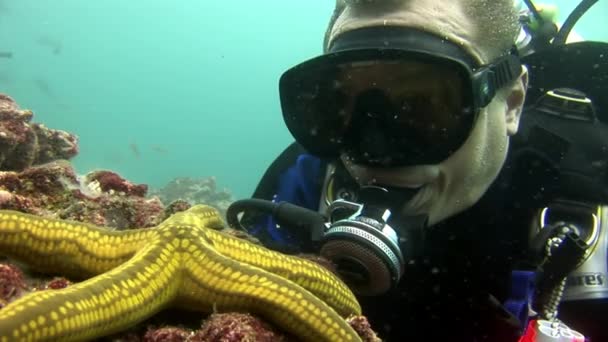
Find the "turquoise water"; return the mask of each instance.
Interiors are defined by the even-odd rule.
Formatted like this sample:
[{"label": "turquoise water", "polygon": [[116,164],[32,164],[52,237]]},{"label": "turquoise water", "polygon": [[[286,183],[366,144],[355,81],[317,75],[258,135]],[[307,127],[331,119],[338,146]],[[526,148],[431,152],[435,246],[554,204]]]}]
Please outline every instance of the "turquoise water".
[{"label": "turquoise water", "polygon": [[[608,41],[608,25],[606,25],[606,17],[608,14],[608,1],[604,0],[599,0],[576,24],[574,31],[583,37],[585,40]],[[559,1],[539,1],[534,3],[555,4],[558,8],[558,22],[563,23],[571,12],[572,12],[580,2],[575,0],[561,0]]]},{"label": "turquoise water", "polygon": [[[320,53],[324,30],[333,7],[333,1],[229,1],[185,0],[180,1],[68,0],[0,0],[0,51],[12,51],[13,59],[0,59],[0,91],[12,95],[22,107],[35,111],[34,120],[50,127],[69,131],[79,135],[81,152],[73,161],[78,171],[83,174],[93,169],[112,169],[135,182],[160,187],[175,177],[197,177],[216,176],[220,188],[228,187],[237,198],[249,196],[268,165],[292,140],[282,121],[277,90],[278,78],[285,69]],[[601,0],[575,28],[585,39],[608,41],[608,27],[603,20],[608,11],[608,1]],[[559,0],[561,22],[576,5],[577,1]]]}]

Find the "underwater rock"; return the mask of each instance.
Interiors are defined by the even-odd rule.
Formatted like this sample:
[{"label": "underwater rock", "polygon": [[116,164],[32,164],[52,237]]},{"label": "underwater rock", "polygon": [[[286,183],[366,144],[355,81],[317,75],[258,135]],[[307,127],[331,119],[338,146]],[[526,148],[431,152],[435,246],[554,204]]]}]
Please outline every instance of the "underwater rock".
[{"label": "underwater rock", "polygon": [[[165,218],[164,207],[158,198],[143,198],[142,186],[134,185],[112,172],[108,171],[95,171],[81,177],[77,176],[71,164],[63,159],[42,165],[30,167],[21,172],[9,171],[0,171],[0,209],[9,209],[48,217],[80,221],[120,229],[155,226]],[[109,178],[114,182],[110,186],[102,188],[99,175],[116,175]],[[128,192],[118,191],[114,189],[122,189]]]},{"label": "underwater rock", "polygon": [[69,185],[78,183],[76,174],[70,164],[63,160],[38,166],[30,167],[21,172],[9,171],[0,171],[0,209],[10,209],[33,214],[48,216],[53,216],[56,209],[69,206],[70,200],[74,201],[77,199],[70,199],[72,195],[69,188]]},{"label": "underwater rock", "polygon": [[11,97],[0,93],[0,170],[13,171],[21,171],[30,166],[37,165],[60,159],[68,160],[78,154],[78,137],[65,131],[50,129],[39,123],[32,123],[33,114],[31,110],[20,109],[16,102]]},{"label": "underwater rock", "polygon": [[191,205],[200,204],[204,204],[212,206],[218,209],[224,218],[228,207],[234,200],[230,192],[226,189],[217,191],[216,178],[212,177],[201,178],[179,177],[174,179],[160,189],[155,189],[150,191],[150,196],[158,196],[163,203],[167,205],[177,200],[182,200],[187,202]]},{"label": "underwater rock", "polygon": [[261,320],[251,315],[242,313],[214,313],[203,323],[202,328],[188,341],[223,342],[243,342],[247,341],[266,342],[275,342],[288,341],[286,337]]},{"label": "underwater rock", "polygon": [[4,307],[8,303],[15,299],[19,298],[28,288],[25,281],[23,273],[19,268],[14,265],[0,263],[0,308]]},{"label": "underwater rock", "polygon": [[176,342],[191,341],[191,337],[193,336],[194,332],[190,330],[185,329],[176,327],[164,327],[156,329],[152,328],[147,331],[143,337],[141,341],[144,342]]},{"label": "underwater rock", "polygon": [[[194,323],[190,328],[181,325],[177,325],[153,323],[148,323],[147,328],[141,327],[132,331],[121,333],[102,340],[105,342],[150,342],[163,341],[186,342],[294,342],[298,341],[293,338],[289,338],[261,319],[246,313],[232,312],[214,313],[210,315],[199,324]],[[145,322],[142,326],[146,326]]]},{"label": "underwater rock", "polygon": [[[201,327],[192,329],[179,326],[164,325],[160,327],[150,324],[145,332],[128,332],[108,338],[112,342],[133,342],[137,341],[148,342],[164,341],[185,342],[293,342],[300,341],[291,335],[287,335],[258,317],[246,313],[232,312],[214,313],[202,322]],[[363,316],[354,316],[347,319],[348,324],[352,326],[362,339],[363,342],[382,342],[371,327],[367,319]]]},{"label": "underwater rock", "polygon": [[85,182],[89,183],[98,182],[100,190],[104,192],[116,192],[139,197],[144,197],[148,190],[148,186],[145,184],[134,184],[123,178],[114,172],[105,170],[91,172],[85,176]]},{"label": "underwater rock", "polygon": [[167,218],[172,215],[178,212],[184,211],[190,208],[192,205],[188,202],[184,200],[179,199],[172,202],[170,204],[166,206],[165,210],[165,214]]},{"label": "underwater rock", "polygon": [[383,342],[377,335],[372,328],[369,322],[365,316],[354,316],[347,319],[348,324],[356,331],[361,338],[363,342]]}]

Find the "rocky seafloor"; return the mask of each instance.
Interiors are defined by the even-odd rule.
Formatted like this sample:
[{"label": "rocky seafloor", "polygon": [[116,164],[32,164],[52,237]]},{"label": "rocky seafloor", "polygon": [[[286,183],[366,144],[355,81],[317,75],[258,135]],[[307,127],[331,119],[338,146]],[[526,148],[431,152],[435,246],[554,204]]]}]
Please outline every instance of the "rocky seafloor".
[{"label": "rocky seafloor", "polygon": [[[218,190],[214,177],[200,178],[178,177],[162,188],[150,190],[146,184],[135,184],[111,170],[93,170],[83,175],[78,175],[69,160],[78,154],[78,136],[64,131],[48,128],[42,124],[33,122],[33,111],[21,109],[11,97],[0,93],[0,209],[9,209],[40,216],[85,222],[114,229],[129,229],[155,226],[176,212],[185,210],[195,204],[205,204],[215,207],[223,215],[233,199],[228,189]],[[127,331],[100,339],[104,341],[204,341],[217,342],[294,341],[293,337],[285,335],[278,328],[251,314],[238,312],[205,314],[167,310],[158,314]],[[28,271],[26,267],[2,256],[0,250],[0,309],[28,292],[44,289],[57,289],[69,286],[72,282],[59,274],[39,274]],[[348,319],[350,323],[365,341],[379,341],[364,316]],[[225,228],[239,237],[244,233]]]}]

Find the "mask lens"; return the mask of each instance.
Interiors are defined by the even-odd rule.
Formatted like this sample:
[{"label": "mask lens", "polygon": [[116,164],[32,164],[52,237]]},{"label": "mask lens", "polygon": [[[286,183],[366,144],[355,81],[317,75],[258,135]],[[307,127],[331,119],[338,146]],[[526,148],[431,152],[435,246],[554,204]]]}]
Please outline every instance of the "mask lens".
[{"label": "mask lens", "polygon": [[282,99],[285,121],[296,140],[313,153],[331,156],[345,152],[357,162],[369,164],[396,165],[439,162],[447,157],[462,144],[470,132],[474,120],[470,92],[471,86],[461,68],[454,67],[453,63],[441,64],[412,60],[366,60],[327,65],[322,64],[314,68],[303,68],[290,75],[298,80],[288,87],[282,85]]}]

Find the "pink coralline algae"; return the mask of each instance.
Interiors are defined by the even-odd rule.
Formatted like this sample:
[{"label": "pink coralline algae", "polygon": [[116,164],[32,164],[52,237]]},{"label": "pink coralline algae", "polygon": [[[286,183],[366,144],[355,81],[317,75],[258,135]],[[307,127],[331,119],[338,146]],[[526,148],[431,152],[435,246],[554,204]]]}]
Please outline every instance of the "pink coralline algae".
[{"label": "pink coralline algae", "polygon": [[0,309],[9,303],[30,292],[48,289],[60,289],[71,285],[71,282],[65,278],[61,277],[55,277],[50,279],[34,278],[29,276],[14,264],[8,263],[4,260],[0,259]]},{"label": "pink coralline algae", "polygon": [[[158,327],[150,326],[140,339],[136,333],[128,333],[115,336],[109,340],[113,342],[132,342],[136,341],[149,342],[167,341],[172,342],[292,342],[298,342],[299,339],[284,333],[257,317],[246,313],[232,312],[214,313],[204,320],[199,328],[192,329],[174,326],[166,326]],[[363,316],[352,316],[346,320],[355,330],[364,342],[383,342],[372,329],[367,319]]]},{"label": "pink coralline algae", "polygon": [[146,184],[134,184],[123,178],[115,172],[104,170],[94,171],[86,175],[85,182],[89,183],[94,182],[98,182],[101,191],[106,192],[117,192],[134,196],[143,197],[146,195],[148,188]]},{"label": "pink coralline algae", "polygon": [[365,316],[353,316],[349,318],[348,317],[347,321],[359,335],[363,342],[382,342],[382,340],[378,337]]},{"label": "pink coralline algae", "polygon": [[288,341],[286,336],[275,330],[268,324],[253,316],[248,314],[238,313],[217,313],[211,315],[203,324],[202,328],[193,336],[192,341],[221,342],[243,342],[247,341],[264,342],[275,342]]},{"label": "pink coralline algae", "polygon": [[4,307],[6,304],[19,297],[28,289],[23,274],[20,269],[13,265],[0,263],[0,308]]},{"label": "pink coralline algae", "polygon": [[78,139],[75,135],[59,130],[50,129],[39,123],[32,123],[33,114],[31,110],[21,110],[12,98],[4,94],[0,94],[0,170],[9,170],[20,171],[30,166],[40,164],[59,159],[70,159],[78,153]]},{"label": "pink coralline algae", "polygon": [[161,328],[152,328],[148,330],[142,338],[142,342],[181,342],[190,341],[194,333],[190,330],[185,329],[177,327],[163,327]]},{"label": "pink coralline algae", "polygon": [[45,284],[44,289],[62,289],[67,287],[72,284],[71,283],[68,279],[61,277],[55,277],[49,281]]},{"label": "pink coralline algae", "polygon": [[[0,171],[0,209],[9,209],[44,216],[86,222],[118,229],[155,226],[166,218],[164,207],[158,198],[144,198],[142,190],[129,190],[142,188],[127,181],[118,176],[112,178],[111,187],[106,187],[107,192],[102,189],[101,183],[97,178],[86,175],[82,177],[77,176],[71,164],[63,159],[45,164],[31,167],[21,172],[9,171]],[[110,171],[105,172],[95,171],[94,175],[104,174],[113,175]],[[113,189],[122,189],[130,192],[115,191]],[[103,182],[108,179],[102,177]]]}]

